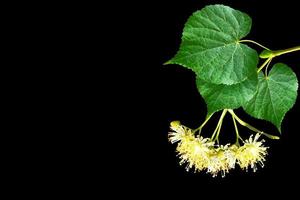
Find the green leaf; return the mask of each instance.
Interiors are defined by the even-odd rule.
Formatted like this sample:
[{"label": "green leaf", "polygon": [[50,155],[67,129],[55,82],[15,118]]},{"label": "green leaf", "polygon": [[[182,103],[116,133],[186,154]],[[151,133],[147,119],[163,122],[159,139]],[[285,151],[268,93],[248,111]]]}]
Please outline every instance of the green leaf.
[{"label": "green leaf", "polygon": [[239,40],[247,35],[251,28],[251,18],[246,14],[223,5],[210,5],[194,13],[188,20],[184,28],[180,48],[176,55],[169,61],[165,64],[179,64],[192,70],[205,81],[217,84],[227,84],[229,85],[244,81],[256,68],[258,61],[258,55],[256,51],[243,44],[239,43]]},{"label": "green leaf", "polygon": [[259,79],[258,90],[254,97],[244,106],[244,110],[249,114],[254,117],[259,119],[263,119],[269,121],[275,125],[281,133],[281,123],[287,111],[291,109],[295,102],[297,97],[298,82],[295,73],[287,65],[280,63],[276,63],[273,67],[267,78],[261,72],[259,75]]},{"label": "green leaf", "polygon": [[253,72],[245,81],[235,84],[231,85],[219,84],[214,84],[204,81],[198,77],[196,81],[197,87],[201,95],[204,99],[207,105],[208,116],[209,115],[217,111],[224,109],[234,109],[242,106],[250,100],[255,94],[257,90],[258,81],[257,72]]}]

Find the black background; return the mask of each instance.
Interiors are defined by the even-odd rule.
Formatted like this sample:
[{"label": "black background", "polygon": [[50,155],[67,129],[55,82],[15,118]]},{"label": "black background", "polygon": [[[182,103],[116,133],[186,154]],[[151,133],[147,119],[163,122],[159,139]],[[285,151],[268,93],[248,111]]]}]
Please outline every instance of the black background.
[{"label": "black background", "polygon": [[[172,188],[175,193],[183,188],[200,193],[209,189],[218,189],[223,188],[234,193],[228,193],[228,197],[240,190],[246,193],[253,191],[261,191],[266,194],[282,193],[289,194],[293,191],[294,181],[298,181],[299,135],[297,126],[299,122],[299,100],[287,114],[282,124],[282,135],[279,141],[266,139],[266,146],[270,146],[264,168],[259,168],[256,173],[242,171],[238,167],[224,178],[219,177],[215,178],[203,173],[186,172],[183,166],[179,166],[175,151],[176,146],[168,143],[167,136],[169,129],[169,123],[174,120],[179,120],[184,124],[192,128],[197,127],[204,119],[206,112],[206,105],[197,91],[193,72],[176,65],[161,65],[174,56],[179,47],[182,30],[186,21],[191,14],[209,4],[224,4],[248,14],[252,19],[252,28],[250,34],[245,38],[254,40],[274,50],[292,47],[300,44],[299,18],[296,1],[289,0],[283,1],[216,1],[186,0],[184,1],[145,1],[128,5],[129,9],[122,9],[122,17],[118,17],[119,24],[123,24],[123,44],[121,48],[126,66],[126,72],[130,71],[130,76],[118,86],[118,90],[122,95],[124,115],[127,120],[128,133],[124,136],[126,143],[123,149],[126,153],[124,157],[125,163],[124,169],[120,174],[133,178],[137,177],[136,181],[137,185],[150,183],[148,190],[163,184],[162,189]],[[275,135],[280,135],[273,125],[265,121],[255,119],[244,113],[243,109],[237,109],[237,114],[243,119],[258,128]],[[300,72],[300,51],[275,58],[271,63],[282,62],[290,66],[299,78]],[[225,143],[232,139],[234,131],[231,119],[227,116],[225,120],[221,135],[221,142]],[[209,136],[216,125],[218,118],[217,113],[203,130]],[[251,132],[240,126],[241,135],[245,138],[249,137]],[[263,49],[254,45],[248,44],[259,52]]]},{"label": "black background", "polygon": [[[273,1],[244,0],[234,1],[192,0],[170,1],[162,0],[110,2],[114,5],[107,7],[96,3],[83,5],[79,2],[45,5],[38,7],[34,4],[28,9],[19,4],[21,12],[15,15],[16,21],[11,23],[13,35],[12,41],[16,40],[16,46],[10,45],[17,50],[24,49],[24,56],[16,56],[12,60],[20,60],[20,69],[14,68],[22,77],[21,82],[17,82],[17,89],[24,89],[24,94],[20,94],[13,88],[10,92],[18,94],[14,107],[19,105],[22,109],[10,113],[20,119],[21,123],[13,121],[12,127],[20,128],[18,134],[11,134],[13,145],[8,144],[14,155],[10,156],[12,173],[7,173],[12,184],[20,185],[23,190],[32,194],[49,190],[43,195],[54,194],[58,190],[72,195],[83,191],[85,198],[88,193],[84,189],[101,193],[106,186],[111,186],[116,191],[108,192],[112,195],[123,195],[119,189],[134,195],[146,190],[148,194],[158,194],[156,189],[160,189],[170,195],[187,195],[194,194],[199,198],[208,195],[213,196],[220,194],[224,197],[240,196],[235,194],[241,191],[248,196],[255,196],[257,191],[267,194],[292,194],[299,178],[298,162],[299,154],[299,100],[287,114],[282,125],[282,138],[278,141],[267,140],[266,145],[270,147],[265,167],[255,173],[251,172],[246,173],[237,168],[224,178],[214,178],[204,173],[186,172],[183,166],[179,166],[175,151],[175,146],[169,143],[167,137],[170,121],[177,120],[192,128],[199,126],[206,114],[206,105],[195,87],[195,76],[191,71],[176,65],[162,66],[165,62],[174,56],[179,47],[182,30],[186,21],[191,14],[207,5],[216,3],[228,5],[249,14],[253,20],[252,30],[246,38],[254,40],[274,50],[288,48],[300,44],[300,39],[298,6],[295,0]],[[275,58],[271,63],[282,62],[288,64],[300,76],[300,53],[296,52]],[[279,134],[274,126],[264,121],[254,119],[237,109],[238,116],[270,134]],[[230,118],[226,117],[220,141],[225,143],[232,138],[233,128]],[[207,125],[204,130],[208,137],[217,122],[217,115]],[[247,129],[240,128],[241,135],[246,138],[251,134]],[[24,195],[13,187],[15,193]],[[254,48],[260,50],[257,46],[249,45]]]}]

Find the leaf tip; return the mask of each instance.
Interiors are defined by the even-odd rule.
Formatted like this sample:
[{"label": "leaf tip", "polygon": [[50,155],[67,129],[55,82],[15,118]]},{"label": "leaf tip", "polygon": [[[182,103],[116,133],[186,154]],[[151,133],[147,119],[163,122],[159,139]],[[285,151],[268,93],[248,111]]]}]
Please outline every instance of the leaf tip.
[{"label": "leaf tip", "polygon": [[281,136],[282,134],[281,125],[278,125],[277,128],[280,134]]}]

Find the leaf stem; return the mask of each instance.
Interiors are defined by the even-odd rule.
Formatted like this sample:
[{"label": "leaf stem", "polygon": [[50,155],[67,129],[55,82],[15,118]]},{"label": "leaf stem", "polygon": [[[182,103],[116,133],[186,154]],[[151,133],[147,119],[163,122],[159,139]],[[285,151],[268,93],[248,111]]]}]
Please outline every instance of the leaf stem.
[{"label": "leaf stem", "polygon": [[[216,140],[219,145],[219,135],[222,127],[223,119],[222,120],[220,124],[215,138],[214,141]],[[224,114],[224,116],[225,116],[225,115]]]},{"label": "leaf stem", "polygon": [[267,78],[268,74],[268,67],[271,62],[272,59],[270,59],[270,60],[267,64],[265,70],[265,75]]},{"label": "leaf stem", "polygon": [[200,135],[202,129],[206,124],[212,116],[214,114],[212,114],[208,116],[205,120],[198,128],[193,131],[195,134],[196,130],[197,132],[198,130]]},{"label": "leaf stem", "polygon": [[300,50],[300,46],[295,46],[297,47],[287,48],[289,49],[280,50],[272,51],[272,53],[274,54],[274,58],[276,56],[278,56],[289,53],[296,51],[299,51]]},{"label": "leaf stem", "polygon": [[238,42],[248,42],[253,43],[267,50],[271,50],[270,49],[252,40],[241,40]]},{"label": "leaf stem", "polygon": [[267,59],[259,68],[257,72],[259,72],[266,66],[265,70],[265,74],[267,77],[267,73],[268,67],[271,61],[274,57],[289,53],[296,51],[298,51],[300,50],[300,46],[295,46],[297,47],[294,47],[282,50],[274,50],[276,51],[268,50],[266,51],[265,49],[259,56],[259,57],[264,59],[267,58]]},{"label": "leaf stem", "polygon": [[240,146],[239,141],[240,136],[239,135],[238,127],[237,127],[235,118],[234,118],[232,114],[232,117],[235,129],[236,135],[236,143],[234,143],[238,146]]},{"label": "leaf stem", "polygon": [[268,66],[271,61],[273,57],[269,57],[259,68],[257,71],[258,74],[267,64]]},{"label": "leaf stem", "polygon": [[[211,141],[215,141],[217,138],[217,141],[219,136],[220,130],[220,129],[222,125],[223,120],[228,110],[226,109],[224,109],[221,115],[216,128],[213,133],[211,137]],[[214,140],[215,135],[216,137]]]},{"label": "leaf stem", "polygon": [[228,112],[243,126],[244,126],[253,131],[264,135],[265,136],[271,139],[281,139],[277,136],[275,136],[270,134],[264,133],[265,132],[259,130],[247,123],[242,120],[234,113],[232,109],[228,109]]},{"label": "leaf stem", "polygon": [[218,128],[219,130],[220,123],[219,122],[221,121],[219,121],[210,139],[212,141],[213,141],[213,137],[214,139],[216,132],[217,134]]}]

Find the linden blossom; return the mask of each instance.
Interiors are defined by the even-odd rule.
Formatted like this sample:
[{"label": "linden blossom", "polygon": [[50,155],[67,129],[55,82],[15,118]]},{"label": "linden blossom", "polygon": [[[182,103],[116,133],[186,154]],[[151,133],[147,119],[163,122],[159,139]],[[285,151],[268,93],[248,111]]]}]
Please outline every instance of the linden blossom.
[{"label": "linden blossom", "polygon": [[229,151],[231,150],[227,149],[227,144],[226,146],[222,146],[222,145],[217,148],[212,148],[209,157],[209,162],[207,166],[207,172],[211,174],[214,177],[216,177],[220,171],[222,176],[223,178],[227,172],[228,173],[232,166],[228,159],[227,156],[230,155]]},{"label": "linden blossom", "polygon": [[265,157],[267,154],[267,148],[269,147],[264,147],[263,144],[264,140],[258,141],[260,134],[256,134],[253,140],[253,135],[250,136],[249,140],[245,140],[244,145],[238,149],[238,154],[237,152],[236,157],[239,163],[240,167],[247,170],[249,165],[255,172],[257,169],[257,165],[255,164],[259,163],[262,167],[264,166],[263,162],[265,161]]},{"label": "linden blossom", "polygon": [[224,146],[222,145],[216,145],[208,138],[196,137],[192,134],[192,130],[177,123],[175,127],[173,123],[170,128],[174,131],[169,133],[169,139],[172,143],[179,142],[176,149],[181,160],[179,165],[186,164],[186,170],[188,171],[194,167],[194,172],[199,172],[205,170],[209,173],[215,178],[220,172],[223,178],[229,170],[235,168],[235,164],[239,164],[241,168],[247,170],[250,166],[255,172],[257,169],[256,164],[259,163],[262,167],[265,160],[265,156],[267,155],[267,147],[263,147],[263,140],[259,141],[258,140],[261,134],[257,133],[254,138],[252,134],[249,139],[245,141],[243,146],[236,146],[235,144],[231,146],[228,144]]}]

